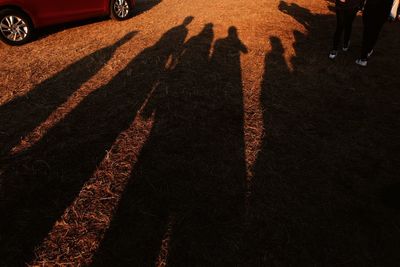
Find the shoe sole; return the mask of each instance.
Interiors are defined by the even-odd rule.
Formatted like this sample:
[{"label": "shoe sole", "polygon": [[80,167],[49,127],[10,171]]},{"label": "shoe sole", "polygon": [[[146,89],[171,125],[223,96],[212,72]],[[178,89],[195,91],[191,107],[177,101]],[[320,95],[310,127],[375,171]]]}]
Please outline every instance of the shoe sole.
[{"label": "shoe sole", "polygon": [[367,67],[368,64],[366,63],[367,64],[363,64],[358,61],[354,62],[359,66],[363,67]]}]

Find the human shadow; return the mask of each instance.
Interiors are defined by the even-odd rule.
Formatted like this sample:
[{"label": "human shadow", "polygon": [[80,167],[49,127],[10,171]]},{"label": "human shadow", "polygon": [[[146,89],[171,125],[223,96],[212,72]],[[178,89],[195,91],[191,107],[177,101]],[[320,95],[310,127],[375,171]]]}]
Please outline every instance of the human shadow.
[{"label": "human shadow", "polygon": [[188,32],[187,26],[193,18],[188,16],[182,24],[169,30],[152,46],[144,50],[137,56],[107,84],[88,95],[76,108],[46,134],[43,139],[28,151],[14,160],[2,176],[1,198],[0,209],[3,219],[0,224],[0,234],[1,238],[0,251],[0,265],[18,265],[28,261],[32,256],[33,247],[40,243],[56,221],[76,197],[84,183],[89,179],[120,133],[129,127],[150,92],[164,75],[167,61],[176,55],[181,48]]},{"label": "human shadow", "polygon": [[19,141],[48,118],[51,113],[57,109],[61,104],[65,103],[72,94],[79,89],[81,85],[87,81],[97,73],[111,58],[117,49],[136,35],[138,32],[129,32],[122,39],[111,45],[98,50],[70,65],[52,77],[39,84],[25,95],[17,98],[1,106],[0,107],[0,146],[0,157],[6,157],[12,148],[19,143]]},{"label": "human shadow", "polygon": [[[148,141],[143,149],[136,167],[110,228],[98,252],[94,266],[151,266],[156,263],[161,250],[167,250],[167,257],[163,259],[171,266],[232,266],[237,256],[237,246],[241,241],[243,232],[244,194],[246,171],[244,156],[243,112],[243,98],[240,59],[241,52],[247,52],[246,48],[239,39],[235,27],[230,28],[228,37],[216,41],[213,54],[210,59],[211,46],[214,36],[212,24],[207,24],[200,33],[187,41],[175,67],[169,72],[168,77],[159,85],[143,111],[143,116],[148,117],[154,113],[154,125]],[[169,240],[165,240],[166,232],[169,236]]]},{"label": "human shadow", "polygon": [[[400,216],[395,209],[388,209],[382,202],[381,191],[388,185],[398,183],[398,154],[393,147],[399,144],[394,134],[400,129],[399,124],[391,113],[395,111],[398,98],[393,91],[391,101],[377,90],[380,84],[389,89],[397,80],[370,75],[377,69],[366,72],[371,76],[360,77],[360,69],[345,64],[335,65],[328,61],[326,51],[331,39],[325,41],[327,22],[333,22],[334,15],[314,14],[305,8],[283,2],[278,6],[282,12],[294,18],[305,26],[307,32],[294,31],[294,55],[290,61],[286,62],[284,45],[279,37],[270,37],[271,50],[265,56],[265,71],[262,84],[260,101],[262,105],[265,134],[255,167],[249,211],[249,221],[244,252],[245,266],[333,266],[337,265],[352,266],[395,266],[399,261],[398,249],[400,233],[397,226],[400,221]],[[389,197],[388,203],[394,204],[396,198],[386,190],[384,194]],[[379,101],[383,98],[385,103]]]}]

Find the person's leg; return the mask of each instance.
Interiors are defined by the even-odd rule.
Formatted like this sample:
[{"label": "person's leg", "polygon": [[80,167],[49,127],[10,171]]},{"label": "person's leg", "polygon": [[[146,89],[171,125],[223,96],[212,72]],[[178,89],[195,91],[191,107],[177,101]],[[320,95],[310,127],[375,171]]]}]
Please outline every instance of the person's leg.
[{"label": "person's leg", "polygon": [[380,33],[386,21],[382,21],[376,20],[374,21],[369,21],[368,23],[368,27],[365,28],[366,33],[365,44],[363,44],[362,56],[360,57],[363,59],[368,59],[369,56],[373,50],[378,39]]},{"label": "person's leg", "polygon": [[361,56],[360,58],[356,60],[356,64],[360,65],[361,66],[366,67],[368,63],[368,54],[370,53],[369,46],[370,48],[371,38],[373,29],[373,17],[365,10],[363,14],[363,32],[362,45]]},{"label": "person's leg", "polygon": [[358,11],[357,9],[352,9],[354,10],[347,10],[345,14],[344,29],[344,43],[343,48],[348,48],[350,41],[352,31],[353,23]]},{"label": "person's leg", "polygon": [[363,38],[362,51],[360,59],[355,62],[362,66],[367,66],[368,59],[372,53],[375,45],[378,39],[380,33],[386,21],[387,17],[381,16],[378,14],[368,13],[364,13],[363,19],[364,23],[364,29]]},{"label": "person's leg", "polygon": [[366,61],[368,58],[368,54],[371,52],[372,48],[371,44],[373,43],[373,37],[375,34],[376,30],[374,24],[374,17],[366,12],[365,12],[363,16],[363,24],[364,28],[363,33],[362,50],[360,59]]},{"label": "person's leg", "polygon": [[342,35],[344,28],[345,15],[345,11],[343,10],[336,10],[336,14],[337,20],[336,30],[334,36],[333,49],[334,51],[338,50]]},{"label": "person's leg", "polygon": [[367,46],[368,52],[371,52],[375,46],[378,40],[380,33],[383,28],[384,25],[386,21],[386,18],[385,20],[381,19],[382,20],[377,20],[372,28],[373,28],[373,30],[370,38],[368,48]]}]

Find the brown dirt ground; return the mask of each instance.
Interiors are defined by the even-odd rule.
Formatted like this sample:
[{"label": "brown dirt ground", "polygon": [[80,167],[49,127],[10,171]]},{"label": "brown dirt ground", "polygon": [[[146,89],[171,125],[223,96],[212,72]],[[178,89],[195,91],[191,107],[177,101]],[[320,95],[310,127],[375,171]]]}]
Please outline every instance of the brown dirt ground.
[{"label": "brown dirt ground", "polygon": [[119,23],[100,19],[42,30],[39,39],[22,47],[0,47],[0,266],[87,266],[397,266],[400,261],[400,225],[399,138],[400,84],[398,63],[400,58],[400,29],[398,24],[386,24],[369,67],[364,69],[355,66],[354,61],[360,49],[362,19],[356,18],[352,50],[331,63],[327,58],[335,22],[331,1],[301,0],[282,2],[275,0],[161,0],[137,5],[141,12],[127,21]]}]

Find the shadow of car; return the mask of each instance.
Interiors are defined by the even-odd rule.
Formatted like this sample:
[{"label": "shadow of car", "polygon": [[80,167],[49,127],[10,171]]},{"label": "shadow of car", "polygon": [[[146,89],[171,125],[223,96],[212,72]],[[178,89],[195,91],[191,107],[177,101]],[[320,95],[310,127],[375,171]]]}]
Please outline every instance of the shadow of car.
[{"label": "shadow of car", "polygon": [[135,8],[135,0],[59,0],[55,1],[49,0],[0,0],[0,39],[4,42],[10,45],[21,45],[30,41],[33,37],[36,29],[48,26],[53,25],[107,15],[116,20],[123,20],[127,19],[132,15]]}]

